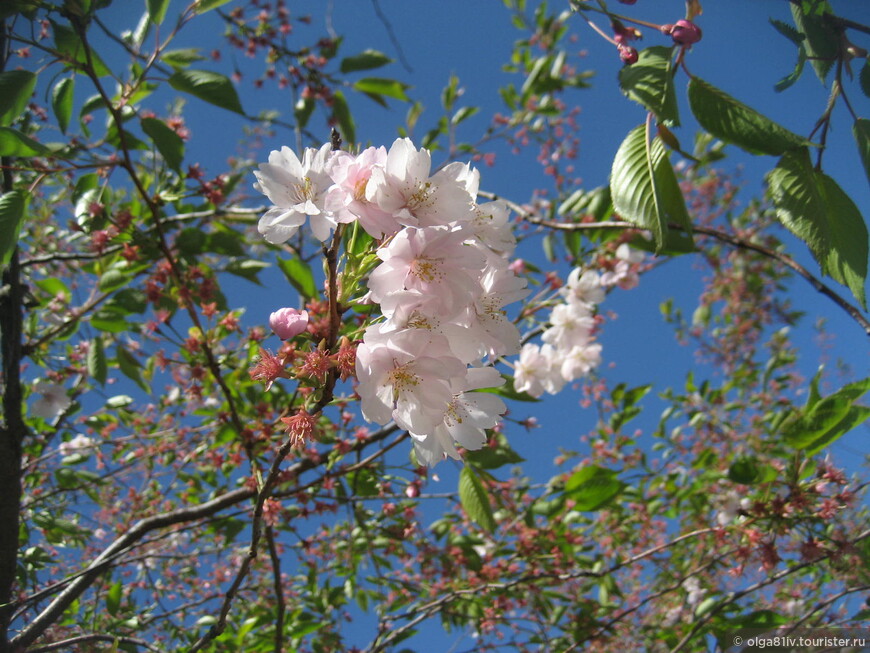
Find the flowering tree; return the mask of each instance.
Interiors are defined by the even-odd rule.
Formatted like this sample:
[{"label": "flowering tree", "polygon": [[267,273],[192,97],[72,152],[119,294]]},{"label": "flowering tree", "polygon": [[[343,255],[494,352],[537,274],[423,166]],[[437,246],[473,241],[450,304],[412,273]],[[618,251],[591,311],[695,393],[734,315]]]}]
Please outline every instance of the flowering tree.
[{"label": "flowering tree", "polygon": [[[830,94],[816,123],[798,135],[710,83],[691,66],[693,52],[704,47],[700,2],[661,3],[684,17],[660,25],[611,3],[574,0],[559,6],[504,0],[519,34],[507,69],[516,76],[477,136],[454,75],[440,97],[444,115],[427,128],[407,83],[371,72],[393,64],[381,43],[346,55],[339,35],[321,36],[291,3],[147,0],[135,21],[108,0],[13,0],[0,7],[0,158],[0,232],[3,419],[0,438],[0,651],[243,651],[432,649],[414,636],[430,622],[469,638],[464,648],[706,650],[708,641],[727,649],[738,629],[858,624],[866,620],[870,539],[862,473],[830,449],[870,416],[860,399],[870,388],[859,353],[852,369],[817,368],[826,351],[809,355],[791,338],[816,294],[862,338],[870,335],[865,299],[869,236],[860,209],[822,163],[847,156],[828,142],[833,125],[852,128],[854,157],[870,173],[870,122],[856,112],[870,88],[865,25],[817,0],[788,2],[791,22],[772,21],[798,60],[778,90],[796,84],[808,64]],[[646,274],[691,259],[702,287],[691,318],[663,296],[662,315],[675,331],[674,351],[692,347],[698,358],[679,386],[620,378],[606,369],[610,295],[643,293]],[[643,116],[629,134],[612,133],[615,154],[606,185],[590,190],[572,175],[578,153],[579,101],[599,60],[578,58],[570,43],[577,37],[610,42],[621,91]],[[516,440],[553,404],[574,430],[553,438],[552,468],[544,474],[526,467]],[[411,107],[391,142],[368,144],[357,100]],[[767,163],[767,195],[739,205],[737,180],[728,158],[738,150]],[[531,197],[490,190],[511,156],[543,164]],[[231,128],[244,145],[225,165],[191,158],[199,133],[228,158],[231,139],[210,136]],[[237,91],[253,77],[254,88],[280,87],[288,113],[255,106],[258,93]],[[229,53],[195,44],[202,35],[222,32],[228,46],[252,58],[241,72]],[[274,306],[249,305],[246,293],[262,282],[273,287]],[[456,485],[439,481],[456,469]]]}]

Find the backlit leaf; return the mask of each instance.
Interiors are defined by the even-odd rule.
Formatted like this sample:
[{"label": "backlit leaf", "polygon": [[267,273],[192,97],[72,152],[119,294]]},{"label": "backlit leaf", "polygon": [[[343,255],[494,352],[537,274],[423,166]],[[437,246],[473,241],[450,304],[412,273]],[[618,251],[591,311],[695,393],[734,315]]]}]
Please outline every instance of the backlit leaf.
[{"label": "backlit leaf", "polygon": [[410,101],[405,92],[409,86],[396,80],[379,78],[364,78],[353,83],[352,87],[361,92],[372,95],[391,97],[403,101]]},{"label": "backlit leaf", "polygon": [[68,77],[60,80],[54,87],[52,91],[51,104],[59,126],[62,132],[65,134],[71,118],[74,93],[74,77]]},{"label": "backlit leaf", "polygon": [[146,5],[150,20],[156,25],[160,25],[164,20],[169,3],[170,0],[146,0]]},{"label": "backlit leaf", "polygon": [[27,196],[25,192],[20,190],[14,190],[0,195],[0,265],[6,265],[10,260],[17,244],[20,231],[24,219]]},{"label": "backlit leaf", "polygon": [[181,137],[161,120],[149,117],[141,119],[141,126],[146,135],[150,137],[156,148],[170,168],[179,172],[184,158],[184,144]]},{"label": "backlit leaf", "polygon": [[381,52],[373,49],[368,49],[359,54],[342,59],[340,66],[340,72],[345,73],[378,68],[390,63],[394,60]]},{"label": "backlit leaf", "polygon": [[617,496],[627,485],[618,479],[616,471],[592,465],[583,468],[574,473],[566,482],[564,489],[565,495],[574,501],[576,510],[587,511],[594,511],[603,507]]},{"label": "backlit leaf", "polygon": [[688,94],[690,106],[694,115],[703,128],[711,134],[727,142],[735,144],[753,154],[781,155],[788,151],[810,144],[806,139],[790,131],[722,91],[699,78],[693,77],[688,84]]},{"label": "backlit leaf", "polygon": [[244,115],[244,111],[241,105],[237,92],[230,79],[221,74],[209,71],[199,70],[183,70],[173,73],[169,78],[169,83],[176,90],[187,93],[216,106]]},{"label": "backlit leaf", "polygon": [[459,484],[459,494],[461,505],[470,519],[487,531],[491,532],[495,530],[496,524],[490,503],[488,492],[476,474],[469,465],[465,465],[460,473]]},{"label": "backlit leaf", "polygon": [[9,70],[0,72],[0,125],[8,126],[17,119],[27,106],[36,83],[36,76],[33,72],[21,70]]},{"label": "backlit leaf", "polygon": [[856,141],[860,156],[868,179],[868,183],[870,183],[870,120],[859,118],[853,125],[853,134]]},{"label": "backlit leaf", "polygon": [[97,337],[90,341],[90,345],[87,356],[87,369],[90,376],[103,386],[106,382],[108,373],[108,367],[103,342],[101,338]]},{"label": "backlit leaf", "polygon": [[338,123],[342,138],[347,145],[351,145],[356,142],[355,135],[355,125],[349,108],[342,92],[336,91],[333,97],[333,114]]},{"label": "backlit leaf", "polygon": [[0,127],[0,156],[23,157],[28,157],[44,155],[49,152],[45,146],[19,131],[10,127]]},{"label": "backlit leaf", "polygon": [[639,103],[655,114],[660,121],[670,125],[679,125],[679,117],[675,89],[673,81],[672,61],[673,47],[655,46],[640,51],[638,61],[632,65],[623,67],[619,73],[620,88],[629,98]]}]

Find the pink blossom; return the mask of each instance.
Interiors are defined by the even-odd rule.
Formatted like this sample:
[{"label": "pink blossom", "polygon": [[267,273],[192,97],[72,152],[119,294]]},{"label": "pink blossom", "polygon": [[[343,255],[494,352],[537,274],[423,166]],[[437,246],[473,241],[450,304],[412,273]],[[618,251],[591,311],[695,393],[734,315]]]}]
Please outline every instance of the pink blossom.
[{"label": "pink blossom", "polygon": [[309,319],[307,311],[288,307],[271,313],[269,320],[269,324],[275,334],[282,340],[288,340],[304,332],[307,328]]}]

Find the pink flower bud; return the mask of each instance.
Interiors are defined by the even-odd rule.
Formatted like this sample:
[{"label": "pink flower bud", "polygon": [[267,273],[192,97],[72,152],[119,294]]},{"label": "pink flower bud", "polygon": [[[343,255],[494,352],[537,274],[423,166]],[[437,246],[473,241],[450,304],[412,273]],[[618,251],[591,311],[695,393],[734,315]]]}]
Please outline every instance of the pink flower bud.
[{"label": "pink flower bud", "polygon": [[702,34],[701,29],[691,21],[682,19],[677,21],[670,32],[671,37],[676,44],[685,46],[693,44],[701,40]]},{"label": "pink flower bud", "polygon": [[292,308],[282,308],[270,315],[269,324],[276,335],[283,340],[288,340],[304,332],[307,328],[309,319],[307,311],[302,311]]},{"label": "pink flower bud", "polygon": [[633,47],[620,44],[618,47],[620,57],[624,64],[629,65],[637,62],[638,58],[638,51]]}]

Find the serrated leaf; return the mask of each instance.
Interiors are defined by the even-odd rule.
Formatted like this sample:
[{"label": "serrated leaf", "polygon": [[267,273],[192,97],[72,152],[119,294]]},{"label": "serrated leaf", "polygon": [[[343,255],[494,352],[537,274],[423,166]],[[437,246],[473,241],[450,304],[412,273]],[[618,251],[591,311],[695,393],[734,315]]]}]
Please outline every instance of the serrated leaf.
[{"label": "serrated leaf", "polygon": [[866,310],[865,286],[868,266],[868,232],[863,216],[853,201],[832,178],[822,172],[815,172],[825,205],[830,238],[830,250],[823,266],[824,270],[834,279],[849,288],[856,300]]},{"label": "serrated leaf", "polygon": [[204,101],[224,109],[243,115],[244,111],[235,88],[229,78],[221,74],[209,71],[199,70],[183,70],[174,72],[169,78],[169,84],[176,90],[190,94]]},{"label": "serrated leaf", "polygon": [[146,0],[146,6],[150,20],[156,25],[160,25],[164,20],[169,3],[170,0]]},{"label": "serrated leaf", "polygon": [[28,103],[36,83],[36,74],[30,71],[20,70],[9,70],[0,72],[0,125],[8,126],[21,115]]},{"label": "serrated leaf", "polygon": [[113,616],[118,613],[120,606],[122,594],[122,583],[119,581],[113,584],[109,589],[106,596],[106,608],[109,614]]},{"label": "serrated leaf", "polygon": [[794,27],[777,19],[770,18],[769,21],[774,28],[793,43],[799,47],[805,39],[805,36]]},{"label": "serrated leaf", "polygon": [[673,47],[655,46],[641,50],[637,62],[620,70],[619,77],[620,88],[625,95],[648,109],[662,122],[675,126],[679,125],[679,116],[676,95],[673,80],[672,61]]},{"label": "serrated leaf", "polygon": [[10,127],[0,127],[0,156],[22,157],[22,158],[45,155],[50,152],[45,146],[19,131]]},{"label": "serrated leaf", "polygon": [[870,120],[858,118],[853,125],[853,133],[868,181],[870,184]]},{"label": "serrated leaf", "polygon": [[60,80],[54,87],[52,91],[51,104],[60,129],[65,134],[71,118],[74,93],[74,77],[69,77]]},{"label": "serrated leaf", "polygon": [[310,266],[299,258],[293,258],[289,259],[278,259],[277,264],[293,287],[297,290],[304,299],[307,300],[314,298],[318,295],[318,289]]},{"label": "serrated leaf", "polygon": [[753,154],[781,155],[788,151],[810,144],[807,140],[783,127],[717,88],[697,77],[693,77],[688,84],[689,103],[693,114],[704,129],[721,140],[734,144]]},{"label": "serrated leaf", "polygon": [[791,73],[780,80],[774,85],[774,90],[777,92],[781,92],[792,86],[801,76],[807,59],[805,49],[801,46],[798,50],[798,57],[794,68]]},{"label": "serrated leaf", "polygon": [[494,532],[496,524],[490,503],[489,496],[484,486],[470,466],[465,465],[460,473],[459,484],[459,494],[461,505],[470,519],[489,532]]},{"label": "serrated leaf", "polygon": [[0,198],[0,265],[8,264],[17,245],[21,228],[23,223],[28,196],[24,191],[14,190],[3,194]]},{"label": "serrated leaf", "polygon": [[391,97],[406,102],[410,101],[405,91],[410,86],[396,80],[380,78],[364,78],[353,83],[352,86],[357,90],[364,93],[379,96]]},{"label": "serrated leaf", "polygon": [[812,12],[797,4],[790,3],[792,15],[799,32],[805,36],[803,44],[811,64],[820,80],[824,83],[828,73],[839,55],[840,36],[824,16],[833,14],[827,1],[813,3]]},{"label": "serrated leaf", "polygon": [[690,231],[690,222],[684,200],[663,144],[658,136],[648,142],[645,125],[641,125],[631,131],[619,148],[613,163],[610,182],[611,193],[614,209],[623,219],[652,232],[657,251],[662,251],[668,247],[678,250],[687,247],[691,250],[691,237],[683,234],[669,234],[668,223],[676,224]]},{"label": "serrated leaf", "polygon": [[782,434],[786,443],[797,449],[803,450],[809,455],[814,455],[845,434],[870,418],[870,408],[853,404],[870,389],[870,378],[847,384],[832,394],[817,401],[802,413],[789,420],[783,425]]},{"label": "serrated leaf", "polygon": [[564,492],[567,498],[573,499],[576,510],[585,511],[594,511],[603,507],[615,498],[627,485],[617,479],[617,472],[594,465],[589,465],[575,472],[565,483]]},{"label": "serrated leaf", "polygon": [[371,49],[367,49],[360,54],[344,58],[340,64],[340,72],[345,73],[375,69],[393,62],[391,58],[379,51]]},{"label": "serrated leaf", "polygon": [[338,123],[344,143],[349,146],[356,143],[355,134],[355,126],[352,115],[342,91],[336,91],[333,96],[333,115]]},{"label": "serrated leaf", "polygon": [[168,166],[174,170],[180,172],[184,156],[184,143],[182,138],[160,119],[148,117],[141,120],[141,128],[150,138]]},{"label": "serrated leaf", "polygon": [[89,375],[97,381],[100,385],[104,385],[107,379],[108,367],[103,343],[101,338],[96,338],[90,341],[90,345],[87,356],[87,368]]},{"label": "serrated leaf", "polygon": [[817,185],[808,150],[803,148],[796,151],[786,153],[766,178],[774,205],[777,217],[786,228],[805,242],[819,263],[824,265],[830,251],[831,239],[826,218],[826,207]]}]

